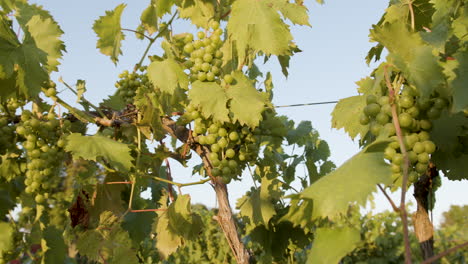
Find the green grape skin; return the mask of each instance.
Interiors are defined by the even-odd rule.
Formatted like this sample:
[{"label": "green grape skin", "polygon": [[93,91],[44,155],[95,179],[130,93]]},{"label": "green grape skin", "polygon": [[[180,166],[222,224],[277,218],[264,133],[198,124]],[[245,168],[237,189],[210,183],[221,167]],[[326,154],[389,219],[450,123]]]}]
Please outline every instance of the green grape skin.
[{"label": "green grape skin", "polygon": [[216,177],[220,176],[222,171],[218,168],[213,168],[211,171],[212,176]]},{"label": "green grape skin", "polygon": [[195,48],[193,44],[189,43],[185,45],[183,49],[185,53],[188,53],[189,54],[193,52]]},{"label": "green grape skin", "polygon": [[432,128],[432,124],[431,121],[427,120],[421,120],[419,121],[421,129],[428,130],[430,130]]},{"label": "green grape skin", "polygon": [[399,142],[398,141],[394,141],[390,143],[389,146],[395,149],[399,149],[400,147]]},{"label": "green grape skin", "polygon": [[403,160],[403,155],[399,153],[398,153],[394,155],[392,160],[392,164],[398,165],[398,166],[402,164]]},{"label": "green grape skin", "polygon": [[207,72],[210,70],[210,64],[206,62],[204,62],[203,64],[202,62],[201,69],[202,71]]},{"label": "green grape skin", "polygon": [[224,80],[227,84],[231,84],[232,83],[234,79],[230,74],[226,74],[225,76],[224,74]]},{"label": "green grape skin", "polygon": [[219,167],[221,165],[221,161],[218,159],[214,159],[216,160],[210,160],[213,167]]},{"label": "green grape skin", "polygon": [[396,150],[390,147],[387,147],[384,152],[384,157],[389,160],[392,160],[394,156],[395,155],[397,154]]},{"label": "green grape skin", "polygon": [[211,145],[215,143],[216,141],[216,136],[212,134],[210,134],[206,136],[206,140],[207,144]]},{"label": "green grape skin", "polygon": [[213,72],[208,72],[206,76],[207,76],[206,79],[207,77],[207,81],[214,81],[215,77],[215,76]]},{"label": "green grape skin", "polygon": [[216,30],[218,29],[220,25],[218,21],[213,20],[211,21],[210,21],[209,25],[211,29]]},{"label": "green grape skin", "polygon": [[48,88],[45,93],[46,96],[48,97],[52,97],[56,96],[56,89],[54,88]]},{"label": "green grape skin", "polygon": [[434,104],[433,106],[438,109],[442,109],[446,107],[447,105],[447,104],[445,100],[441,98],[435,98],[434,100]]},{"label": "green grape skin", "polygon": [[376,120],[379,124],[384,125],[388,123],[390,119],[388,115],[382,112],[381,112],[377,114],[376,119]]},{"label": "green grape skin", "polygon": [[386,133],[387,136],[392,136],[396,134],[396,130],[393,124],[394,123],[388,123],[386,124],[385,124],[383,128],[385,133]]},{"label": "green grape skin", "polygon": [[400,97],[399,103],[401,107],[405,108],[409,108],[413,106],[414,104],[414,99],[410,96],[404,96]]},{"label": "green grape skin", "polygon": [[212,160],[218,160],[219,158],[218,159],[218,154],[214,152],[210,152],[212,153],[209,153],[209,159]]},{"label": "green grape skin", "polygon": [[426,163],[422,163],[418,162],[416,165],[416,170],[418,173],[422,173],[421,174],[426,172],[427,170],[428,164]]},{"label": "green grape skin", "polygon": [[245,154],[239,154],[239,156],[238,157],[240,161],[245,161],[246,159],[246,158]]},{"label": "green grape skin", "polygon": [[392,108],[390,104],[384,104],[383,106],[382,104],[381,112],[382,112],[388,115],[388,116],[392,116]]},{"label": "green grape skin", "polygon": [[419,179],[419,176],[417,172],[413,171],[409,173],[409,181],[410,183],[414,183],[418,181],[417,180]]},{"label": "green grape skin", "polygon": [[393,173],[397,173],[401,172],[401,168],[400,165],[392,164],[391,166],[391,170]]},{"label": "green grape skin", "polygon": [[208,129],[209,133],[216,134],[218,131],[219,130],[219,126],[217,124],[213,123],[213,125],[212,123]]},{"label": "green grape skin", "polygon": [[208,144],[206,142],[206,137],[202,135],[198,137],[198,143],[202,145]]},{"label": "green grape skin", "polygon": [[383,107],[385,105],[389,105],[389,103],[390,101],[388,96],[381,96],[378,100],[378,104],[382,106]]},{"label": "green grape skin", "polygon": [[377,123],[372,123],[370,126],[370,131],[374,136],[378,136],[381,132],[383,128],[383,126]]},{"label": "green grape skin", "polygon": [[431,107],[427,112],[426,115],[427,113],[428,118],[432,120],[436,119],[440,117],[441,113],[440,109],[439,109],[435,107]]},{"label": "green grape skin", "polygon": [[210,62],[213,60],[213,56],[210,54],[205,54],[203,57],[203,59],[204,61],[209,63]]},{"label": "green grape skin", "polygon": [[45,197],[41,194],[39,194],[35,196],[35,202],[39,204],[41,204],[45,202]]},{"label": "green grape skin", "polygon": [[375,103],[377,103],[377,97],[375,95],[371,94],[372,95],[368,95],[366,98],[366,104],[369,105]]},{"label": "green grape skin", "polygon": [[413,118],[407,113],[401,113],[399,117],[398,117],[400,125],[403,128],[407,128],[411,126],[413,122]]},{"label": "green grape skin", "polygon": [[223,137],[227,136],[227,134],[228,134],[226,129],[224,128],[219,128],[218,132],[218,136]]},{"label": "green grape skin", "polygon": [[425,147],[423,143],[421,142],[416,142],[413,147],[413,151],[417,154],[421,154],[421,153],[425,152]]},{"label": "green grape skin", "polygon": [[199,31],[198,33],[197,31],[197,36],[200,40],[201,39],[205,38],[205,33],[203,31]]},{"label": "green grape skin", "polygon": [[365,125],[369,124],[370,120],[368,116],[363,114],[360,116],[360,123],[361,125]]},{"label": "green grape skin", "polygon": [[222,170],[222,175],[225,176],[230,176],[232,172],[230,168],[226,166],[227,167],[223,167]]},{"label": "green grape skin", "polygon": [[425,131],[421,131],[420,133],[419,131],[418,137],[420,142],[426,141],[430,139],[430,135],[429,133]]},{"label": "green grape skin", "polygon": [[421,163],[428,163],[430,159],[430,157],[428,153],[424,152],[425,153],[418,154],[418,162]]},{"label": "green grape skin", "polygon": [[364,113],[369,116],[374,117],[379,113],[381,108],[380,107],[377,103],[372,103],[368,105],[364,108]]},{"label": "green grape skin", "polygon": [[193,34],[189,33],[184,37],[184,43],[189,43],[193,41]]},{"label": "green grape skin", "polygon": [[411,164],[413,164],[417,162],[418,160],[418,155],[413,151],[409,151],[408,153],[408,157]]},{"label": "green grape skin", "polygon": [[206,73],[204,72],[199,72],[198,75],[198,77],[197,77],[199,81],[205,81],[207,77]]},{"label": "green grape skin", "polygon": [[233,158],[235,155],[235,151],[232,149],[227,149],[225,153],[225,156],[228,158]]},{"label": "green grape skin", "polygon": [[424,149],[426,153],[431,154],[435,152],[436,148],[436,145],[431,141],[427,140],[422,143],[424,145]]},{"label": "green grape skin", "polygon": [[234,131],[229,134],[229,138],[231,141],[235,141],[239,139],[239,134],[235,131]]},{"label": "green grape skin", "polygon": [[229,167],[234,170],[238,167],[238,163],[234,160],[229,160],[228,167]]},{"label": "green grape skin", "polygon": [[221,148],[222,147],[218,144],[216,143],[211,145],[211,150],[212,152],[216,152],[216,153],[220,152]]},{"label": "green grape skin", "polygon": [[218,141],[218,145],[222,148],[223,148],[227,147],[228,143],[228,142],[225,137],[221,137]]}]

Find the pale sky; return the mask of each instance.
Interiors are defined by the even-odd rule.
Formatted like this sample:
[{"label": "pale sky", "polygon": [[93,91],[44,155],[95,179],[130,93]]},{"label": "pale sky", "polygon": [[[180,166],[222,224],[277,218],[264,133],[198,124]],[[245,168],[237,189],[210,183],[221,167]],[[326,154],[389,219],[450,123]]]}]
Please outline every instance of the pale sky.
[{"label": "pale sky", "polygon": [[[377,0],[357,0],[353,1],[331,0],[321,6],[313,1],[307,1],[312,28],[308,27],[293,27],[292,32],[296,43],[304,51],[291,59],[288,80],[283,77],[279,66],[274,59],[267,65],[259,65],[264,72],[272,71],[275,88],[274,104],[278,105],[330,101],[336,100],[357,94],[355,82],[369,74],[373,69],[367,66],[364,59],[372,43],[368,42],[369,27],[378,21],[389,1]],[[40,4],[50,11],[65,32],[63,39],[67,48],[59,73],[52,75],[55,82],[60,75],[67,83],[75,83],[77,79],[86,79],[88,91],[85,97],[96,104],[115,91],[114,84],[119,73],[126,69],[131,70],[144,51],[147,41],[136,40],[133,33],[126,32],[126,39],[123,43],[123,53],[117,66],[95,48],[97,39],[92,27],[93,21],[122,2],[129,4],[123,13],[122,22],[123,27],[133,29],[137,27],[141,13],[150,1],[121,1],[109,0],[89,1],[38,0],[30,2]],[[352,141],[344,132],[332,129],[330,113],[335,105],[278,108],[278,113],[287,116],[295,121],[310,120],[313,126],[328,143],[332,154],[331,158],[338,166],[359,151],[357,143]],[[439,222],[441,213],[446,210],[453,204],[468,204],[468,182],[451,182],[444,180],[443,185],[437,193],[438,200],[434,212],[435,223]],[[208,206],[215,206],[215,193],[209,185],[184,188],[182,192],[191,194],[193,203],[202,203]],[[234,182],[229,185],[231,207],[235,207],[235,201],[243,195],[252,185],[250,177],[246,174],[242,182]],[[187,182],[198,180],[198,176],[191,178],[191,169],[184,169],[172,161],[174,181]],[[196,27],[189,27],[187,23],[177,23],[173,26],[175,33],[196,32]],[[392,208],[380,193],[376,199],[376,210],[380,211]],[[71,103],[77,99],[70,93],[65,92],[59,95]],[[162,53],[158,45],[153,45],[151,54]],[[407,199],[413,200],[411,190]]]}]

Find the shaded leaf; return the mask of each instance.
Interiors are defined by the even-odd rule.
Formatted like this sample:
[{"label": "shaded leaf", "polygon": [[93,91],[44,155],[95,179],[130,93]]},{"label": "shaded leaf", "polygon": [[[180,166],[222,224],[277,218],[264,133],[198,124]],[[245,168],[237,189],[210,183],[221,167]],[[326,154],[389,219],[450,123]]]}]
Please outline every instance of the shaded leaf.
[{"label": "shaded leaf", "polygon": [[314,241],[312,245],[312,248],[308,255],[307,264],[320,264],[339,263],[341,259],[355,248],[360,240],[360,233],[357,229],[346,227],[338,228],[321,228],[317,229]]}]

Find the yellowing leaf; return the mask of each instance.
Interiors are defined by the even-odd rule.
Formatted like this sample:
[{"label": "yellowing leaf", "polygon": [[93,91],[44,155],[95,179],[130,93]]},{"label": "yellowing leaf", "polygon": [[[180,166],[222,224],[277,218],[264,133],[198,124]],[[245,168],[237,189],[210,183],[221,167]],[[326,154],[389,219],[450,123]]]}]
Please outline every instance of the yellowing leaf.
[{"label": "yellowing leaf", "polygon": [[157,31],[158,24],[158,20],[157,7],[155,1],[151,1],[151,2],[147,8],[142,12],[140,19],[142,24],[145,29],[150,35]]},{"label": "yellowing leaf", "polygon": [[110,11],[106,11],[106,15],[101,17],[94,22],[93,29],[98,36],[97,48],[105,55],[110,56],[112,61],[116,64],[118,60],[118,56],[122,54],[121,47],[121,42],[125,37],[121,30],[121,16],[123,11],[126,6],[125,4],[119,4],[114,10]]},{"label": "yellowing leaf", "polygon": [[75,158],[80,157],[87,160],[97,161],[98,156],[110,163],[110,165],[117,169],[126,171],[130,170],[133,166],[132,162],[133,158],[130,154],[130,149],[128,145],[123,143],[118,142],[99,134],[91,136],[86,136],[76,133],[72,133],[67,138],[66,150],[72,153]]}]

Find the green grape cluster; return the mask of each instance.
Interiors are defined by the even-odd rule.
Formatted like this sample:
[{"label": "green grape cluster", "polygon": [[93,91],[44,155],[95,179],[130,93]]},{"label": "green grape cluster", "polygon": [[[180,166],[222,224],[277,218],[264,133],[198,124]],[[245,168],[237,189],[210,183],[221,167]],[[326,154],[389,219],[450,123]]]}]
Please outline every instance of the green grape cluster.
[{"label": "green grape cluster", "polygon": [[120,80],[115,83],[115,87],[118,89],[116,93],[118,95],[122,98],[125,103],[130,104],[133,102],[133,99],[136,94],[138,87],[145,86],[150,87],[150,82],[146,73],[145,73],[147,66],[143,66],[138,69],[140,73],[136,72],[131,73],[126,70],[119,75]]},{"label": "green grape cluster", "polygon": [[0,155],[4,155],[5,154],[10,150],[15,147],[15,125],[9,121],[10,120],[6,117],[0,117]]},{"label": "green grape cluster", "polygon": [[193,137],[197,139],[198,143],[209,147],[210,151],[208,157],[212,166],[212,176],[221,177],[224,183],[228,183],[233,179],[237,179],[248,162],[256,158],[258,154],[258,148],[257,139],[253,132],[249,127],[240,125],[239,123],[232,124],[228,123],[223,124],[215,122],[211,119],[204,119],[198,110],[192,105],[188,105],[186,114],[182,117],[190,121],[194,121]]},{"label": "green grape cluster", "polygon": [[212,30],[211,34],[201,31],[197,33],[198,40],[194,40],[194,36],[191,34],[186,34],[183,43],[184,41],[183,52],[187,55],[185,63],[191,74],[191,81],[207,81],[211,82],[215,81],[219,83],[225,83],[229,84],[233,82],[233,77],[229,74],[222,75],[221,69],[223,53],[220,49],[223,42],[221,38],[223,33],[223,29],[219,27],[219,22],[215,21],[211,21],[210,28]]},{"label": "green grape cluster", "polygon": [[[409,183],[413,183],[417,181],[420,175],[426,172],[430,159],[430,155],[436,151],[436,145],[431,140],[429,132],[432,127],[432,120],[437,119],[440,115],[442,110],[447,107],[447,103],[444,99],[439,97],[427,98],[420,98],[413,89],[409,87],[405,87],[397,97],[395,101],[399,123],[401,128],[405,146],[410,163],[409,172]],[[386,159],[390,162],[393,174],[392,179],[396,181],[402,178],[402,168],[404,160],[396,134],[396,130],[392,120],[392,108],[389,96],[385,95],[378,96],[374,95],[368,95],[366,99],[366,105],[360,118],[361,125],[369,125],[370,132],[373,136],[378,137],[382,135],[388,137],[393,140],[385,150],[384,154]]]},{"label": "green grape cluster", "polygon": [[57,92],[56,87],[56,83],[52,81],[48,81],[44,86],[42,90],[45,96],[46,96],[54,100],[54,102],[57,98],[56,99]]},{"label": "green grape cluster", "polygon": [[45,203],[48,198],[48,192],[57,184],[60,179],[54,176],[59,173],[60,164],[64,154],[63,149],[65,145],[65,141],[63,137],[62,129],[65,130],[71,126],[70,121],[65,120],[61,129],[60,123],[54,112],[50,112],[43,117],[39,118],[28,110],[24,110],[21,115],[21,122],[17,125],[16,130],[17,134],[25,139],[22,143],[23,148],[26,152],[27,164],[25,184],[25,192],[34,195],[35,202],[39,204]]}]

